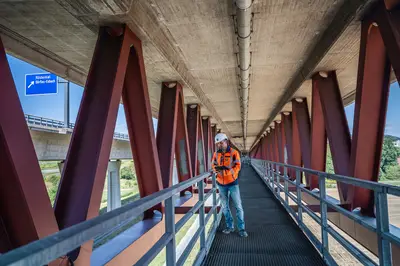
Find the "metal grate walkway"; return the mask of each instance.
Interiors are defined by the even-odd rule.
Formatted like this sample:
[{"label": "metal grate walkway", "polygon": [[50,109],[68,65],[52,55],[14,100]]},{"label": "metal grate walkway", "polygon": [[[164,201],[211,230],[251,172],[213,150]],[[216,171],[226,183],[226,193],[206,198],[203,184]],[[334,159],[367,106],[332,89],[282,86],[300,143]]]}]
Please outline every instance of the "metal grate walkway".
[{"label": "metal grate walkway", "polygon": [[[265,185],[251,166],[243,165],[239,178],[240,189],[245,216],[246,227],[249,237],[244,239],[239,237],[237,233],[228,235],[224,235],[221,231],[225,225],[223,218],[208,255],[203,265],[300,265],[326,265],[316,250],[306,237],[292,220],[284,209]],[[235,218],[235,211],[231,207],[232,212]]]}]

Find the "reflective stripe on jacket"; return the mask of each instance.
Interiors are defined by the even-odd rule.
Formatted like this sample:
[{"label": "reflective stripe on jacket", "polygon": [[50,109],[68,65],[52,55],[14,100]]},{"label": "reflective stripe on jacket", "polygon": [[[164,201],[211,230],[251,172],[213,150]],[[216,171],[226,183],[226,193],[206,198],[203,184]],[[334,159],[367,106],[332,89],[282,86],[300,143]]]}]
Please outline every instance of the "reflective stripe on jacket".
[{"label": "reflective stripe on jacket", "polygon": [[215,166],[225,166],[230,170],[217,171],[217,182],[222,185],[227,185],[236,181],[238,177],[239,173],[241,167],[240,156],[239,152],[229,146],[228,147],[224,154],[223,152],[218,152],[218,151],[213,154],[212,163],[212,167],[215,171]]}]

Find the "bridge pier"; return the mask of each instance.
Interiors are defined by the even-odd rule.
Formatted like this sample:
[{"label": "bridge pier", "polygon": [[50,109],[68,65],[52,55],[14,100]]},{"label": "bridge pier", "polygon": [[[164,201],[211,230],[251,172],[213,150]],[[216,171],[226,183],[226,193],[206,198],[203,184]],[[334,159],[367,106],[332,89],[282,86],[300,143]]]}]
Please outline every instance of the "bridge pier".
[{"label": "bridge pier", "polygon": [[108,165],[107,174],[107,211],[110,211],[119,208],[121,205],[121,199],[120,178],[120,173],[121,163],[120,159],[115,161],[109,161]]}]

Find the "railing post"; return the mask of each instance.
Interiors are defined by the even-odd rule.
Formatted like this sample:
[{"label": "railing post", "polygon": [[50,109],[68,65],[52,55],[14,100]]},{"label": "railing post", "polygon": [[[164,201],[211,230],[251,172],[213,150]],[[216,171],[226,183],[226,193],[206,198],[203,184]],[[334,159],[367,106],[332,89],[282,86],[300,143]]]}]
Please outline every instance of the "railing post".
[{"label": "railing post", "polygon": [[198,183],[199,199],[200,202],[202,202],[202,204],[199,210],[199,227],[202,228],[202,231],[200,235],[200,250],[201,250],[206,247],[206,243],[205,221],[205,211],[204,192],[204,180],[200,180]]},{"label": "railing post", "polygon": [[284,183],[285,199],[286,205],[290,206],[289,205],[288,198],[288,186],[287,177],[288,179],[287,172],[287,167],[285,164],[284,169]]},{"label": "railing post", "polygon": [[213,195],[213,207],[215,207],[213,215],[214,219],[214,223],[218,222],[217,221],[217,210],[218,212],[216,205],[217,207],[217,197],[216,190],[217,192],[216,179],[216,175],[217,174],[213,173],[212,178]]},{"label": "railing post", "polygon": [[296,183],[297,195],[298,213],[298,221],[300,226],[302,226],[303,221],[302,216],[302,196],[300,187],[301,183],[301,174],[300,170],[296,169]]},{"label": "railing post", "polygon": [[388,207],[387,196],[386,191],[382,192],[375,191],[376,213],[377,230],[378,242],[379,265],[392,265],[391,250],[390,242],[388,240],[384,239],[382,235],[389,232],[389,224]]},{"label": "railing post", "polygon": [[321,253],[322,253],[324,257],[329,254],[328,232],[327,230],[328,226],[327,219],[327,212],[326,195],[325,176],[318,175],[319,182],[320,200],[321,225],[322,247]]},{"label": "railing post", "polygon": [[276,165],[276,177],[277,181],[276,179],[277,185],[277,194],[279,198],[280,196],[280,176],[279,176],[280,174],[279,169],[279,165]]},{"label": "railing post", "polygon": [[172,234],[172,238],[170,242],[167,244],[166,249],[166,265],[169,266],[175,266],[176,264],[176,253],[175,232],[175,212],[173,200],[173,197],[171,197],[165,200],[165,229],[166,233]]}]

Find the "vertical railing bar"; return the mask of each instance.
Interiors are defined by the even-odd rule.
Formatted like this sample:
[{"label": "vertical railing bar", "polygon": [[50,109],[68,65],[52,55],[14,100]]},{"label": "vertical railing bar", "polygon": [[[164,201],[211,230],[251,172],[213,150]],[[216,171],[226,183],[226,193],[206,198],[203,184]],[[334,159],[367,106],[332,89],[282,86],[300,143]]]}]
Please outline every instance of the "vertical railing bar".
[{"label": "vertical railing bar", "polygon": [[327,218],[327,205],[325,201],[326,199],[326,191],[325,176],[321,175],[318,176],[319,182],[320,202],[321,223],[321,229],[322,245],[321,245],[323,257],[326,257],[329,252],[329,248],[328,233],[327,229],[328,225]]},{"label": "vertical railing bar", "polygon": [[277,193],[277,194],[280,199],[280,172],[279,165],[276,165],[276,175]]},{"label": "vertical railing bar", "polygon": [[204,249],[206,244],[205,238],[206,234],[205,225],[205,211],[204,192],[204,180],[200,180],[198,183],[199,199],[200,202],[202,202],[202,204],[199,210],[199,227],[204,229],[201,231],[200,238],[200,250]]},{"label": "vertical railing bar", "polygon": [[301,173],[297,168],[296,170],[296,185],[297,195],[298,213],[298,221],[301,226],[302,226],[303,221],[302,216],[302,193],[300,188],[301,182]]},{"label": "vertical railing bar", "polygon": [[171,233],[173,236],[171,240],[166,246],[166,265],[169,266],[175,266],[176,264],[176,253],[175,232],[175,210],[173,201],[173,197],[171,197],[165,200],[165,229],[166,233]]},{"label": "vertical railing bar", "polygon": [[287,170],[287,166],[284,166],[284,185],[285,195],[285,199],[286,205],[290,206],[289,205],[288,193],[288,185],[287,178],[288,180]]},{"label": "vertical railing bar", "polygon": [[218,211],[216,206],[217,204],[217,199],[216,195],[217,197],[216,190],[217,192],[216,179],[216,175],[215,172],[212,176],[212,180],[213,196],[213,207],[215,207],[213,215],[214,223],[218,222],[217,221],[217,211]]},{"label": "vertical railing bar", "polygon": [[382,234],[389,232],[389,225],[388,206],[386,190],[385,188],[384,192],[379,192],[375,191],[376,214],[377,230],[378,247],[379,261],[379,265],[392,265],[391,246],[389,241],[384,238]]}]

